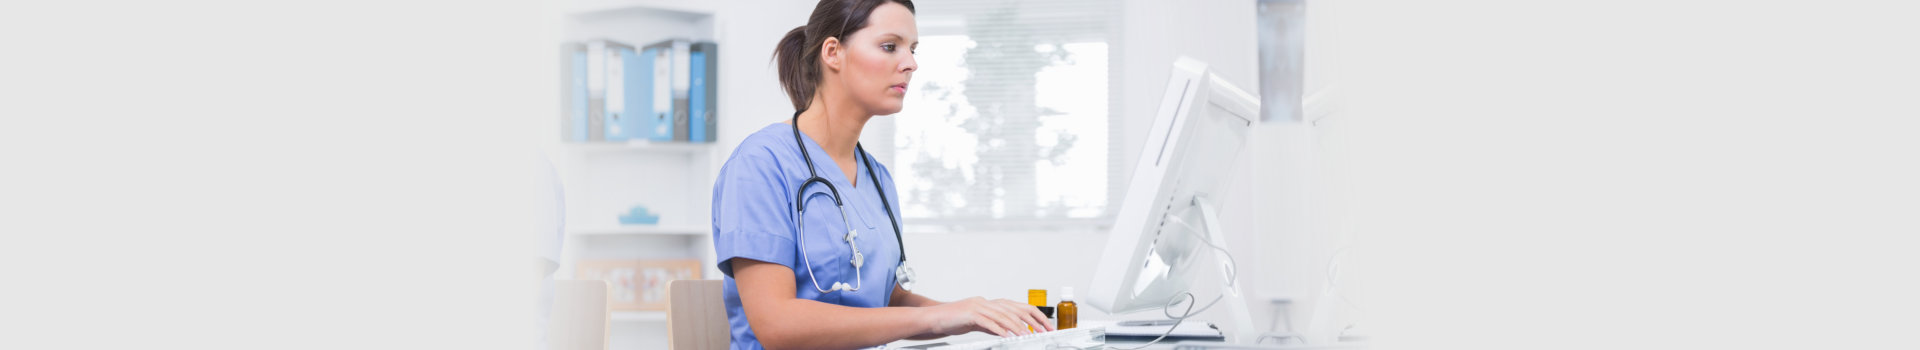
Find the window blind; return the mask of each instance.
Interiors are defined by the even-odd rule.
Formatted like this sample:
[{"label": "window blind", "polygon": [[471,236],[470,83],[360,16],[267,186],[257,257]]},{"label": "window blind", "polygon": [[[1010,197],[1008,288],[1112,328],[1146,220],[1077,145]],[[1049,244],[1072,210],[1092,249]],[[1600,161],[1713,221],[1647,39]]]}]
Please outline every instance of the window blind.
[{"label": "window blind", "polygon": [[1104,226],[1118,195],[1118,144],[1111,136],[1118,124],[1110,79],[1117,71],[1110,54],[1117,51],[1118,2],[1110,0],[932,1],[916,3],[921,42],[915,57],[918,64],[902,113],[872,120],[861,142],[893,171],[902,202],[898,204],[909,225],[922,229],[977,230],[1021,230]]}]

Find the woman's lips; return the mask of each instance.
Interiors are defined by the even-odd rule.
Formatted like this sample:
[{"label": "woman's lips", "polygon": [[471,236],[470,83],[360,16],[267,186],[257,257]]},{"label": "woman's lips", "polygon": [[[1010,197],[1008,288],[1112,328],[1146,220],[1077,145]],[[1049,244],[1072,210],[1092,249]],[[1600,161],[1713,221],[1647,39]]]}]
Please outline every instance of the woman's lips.
[{"label": "woman's lips", "polygon": [[904,94],[907,88],[907,84],[896,84],[891,87],[895,92]]}]

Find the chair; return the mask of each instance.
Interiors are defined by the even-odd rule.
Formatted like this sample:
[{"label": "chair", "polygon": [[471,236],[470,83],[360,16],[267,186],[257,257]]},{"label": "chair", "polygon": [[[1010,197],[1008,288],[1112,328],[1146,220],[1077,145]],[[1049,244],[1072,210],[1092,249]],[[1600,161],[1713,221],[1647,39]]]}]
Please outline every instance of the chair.
[{"label": "chair", "polygon": [[728,349],[730,345],[730,326],[728,321],[723,298],[723,282],[719,280],[676,280],[669,282],[667,321],[670,350],[687,350]]},{"label": "chair", "polygon": [[604,350],[608,349],[610,314],[608,307],[609,286],[604,280],[555,280],[553,284],[553,305],[548,331],[548,350]]}]

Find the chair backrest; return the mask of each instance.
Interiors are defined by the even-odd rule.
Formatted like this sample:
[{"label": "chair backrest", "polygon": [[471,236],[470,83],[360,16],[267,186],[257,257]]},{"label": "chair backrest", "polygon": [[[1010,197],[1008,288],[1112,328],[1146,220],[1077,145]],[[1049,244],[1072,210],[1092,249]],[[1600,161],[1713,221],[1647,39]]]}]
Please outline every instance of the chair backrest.
[{"label": "chair backrest", "polygon": [[691,350],[728,349],[730,345],[730,328],[725,309],[723,290],[724,283],[719,280],[676,280],[669,283],[667,322],[669,337],[670,350]]},{"label": "chair backrest", "polygon": [[604,281],[598,280],[555,280],[553,284],[553,305],[548,331],[548,350],[606,350],[609,337],[610,312],[608,306],[609,285]]}]

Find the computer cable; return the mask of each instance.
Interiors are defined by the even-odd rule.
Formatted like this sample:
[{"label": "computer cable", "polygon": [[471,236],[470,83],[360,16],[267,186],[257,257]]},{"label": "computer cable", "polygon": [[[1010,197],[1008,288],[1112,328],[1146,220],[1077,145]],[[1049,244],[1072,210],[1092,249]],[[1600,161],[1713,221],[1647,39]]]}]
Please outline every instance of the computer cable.
[{"label": "computer cable", "polygon": [[[1336,288],[1339,286],[1336,279],[1339,269],[1339,258],[1346,254],[1351,250],[1351,245],[1337,248],[1328,261],[1327,280],[1327,284]],[[1339,298],[1347,303],[1349,307],[1353,307],[1357,311],[1363,313],[1366,311],[1344,293],[1335,293]]]},{"label": "computer cable", "polygon": [[[1185,320],[1209,309],[1223,299],[1225,294],[1218,296],[1198,310],[1194,310],[1194,306],[1197,302],[1197,298],[1188,290],[1180,293],[1191,301],[1182,315],[1176,316],[1170,312],[1171,308],[1181,302],[1181,298],[1174,298],[1167,304],[1163,306],[1163,314],[1176,322],[1160,336],[1151,341],[1136,347],[1124,348],[1108,346],[1107,349],[1128,350],[1138,350],[1155,344],[1169,336]],[[1237,284],[1237,262],[1233,257],[1230,251],[1213,243],[1207,233],[1192,226],[1187,223],[1177,215],[1171,215],[1166,218],[1192,232],[1196,233],[1204,244],[1217,250],[1227,258],[1226,277],[1231,285]]]},{"label": "computer cable", "polygon": [[1190,232],[1196,233],[1203,244],[1216,250],[1226,257],[1227,261],[1227,266],[1226,277],[1230,285],[1237,285],[1237,262],[1231,252],[1225,248],[1217,245],[1211,240],[1210,233],[1193,227],[1177,215],[1172,215],[1167,217],[1172,222],[1186,229]]},{"label": "computer cable", "polygon": [[1197,298],[1190,292],[1183,291],[1181,294],[1188,300],[1192,300],[1196,303],[1189,303],[1187,308],[1182,315],[1176,316],[1170,313],[1171,308],[1182,300],[1176,297],[1163,307],[1163,314],[1175,321],[1163,334],[1153,340],[1139,346],[1130,348],[1124,348],[1107,346],[1106,349],[1131,350],[1138,350],[1153,345],[1169,336],[1177,327],[1187,319],[1200,313],[1212,307],[1225,296],[1218,296],[1206,305],[1197,310],[1192,309],[1197,302]]}]

